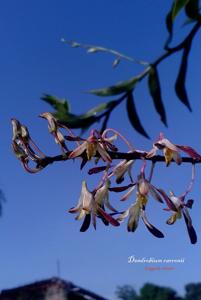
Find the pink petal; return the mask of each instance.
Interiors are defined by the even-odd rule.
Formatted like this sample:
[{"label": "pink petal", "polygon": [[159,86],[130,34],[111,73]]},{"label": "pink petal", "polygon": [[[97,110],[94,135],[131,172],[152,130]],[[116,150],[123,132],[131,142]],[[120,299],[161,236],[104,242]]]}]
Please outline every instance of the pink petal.
[{"label": "pink petal", "polygon": [[147,153],[146,158],[150,158],[156,155],[158,149],[156,149],[158,148],[154,146],[151,150]]},{"label": "pink petal", "polygon": [[130,188],[130,190],[119,200],[124,201],[128,199],[135,188],[135,184],[134,186]]},{"label": "pink petal", "polygon": [[169,197],[167,195],[162,189],[157,189],[157,191],[161,194],[167,205],[170,209],[171,210],[176,212],[178,211],[176,207]]},{"label": "pink petal", "polygon": [[74,158],[81,155],[86,149],[87,143],[88,142],[83,142],[83,143],[70,153],[69,158]]},{"label": "pink petal", "polygon": [[165,138],[160,141],[158,143],[172,150],[173,151],[174,151],[178,152],[178,148],[167,139]]},{"label": "pink petal", "polygon": [[104,148],[98,143],[97,146],[97,150],[99,153],[102,159],[106,162],[111,163],[112,161],[112,160],[110,156]]},{"label": "pink petal", "polygon": [[198,154],[193,148],[189,146],[177,145],[178,148],[189,155],[191,157],[194,159],[199,160],[201,159],[201,155]]},{"label": "pink petal", "polygon": [[99,167],[95,167],[90,169],[88,172],[89,175],[95,174],[106,170],[108,167],[109,166],[101,166]]},{"label": "pink petal", "polygon": [[126,186],[116,187],[109,188],[110,191],[117,192],[121,192],[126,190],[131,187],[135,186],[135,184],[130,184]]},{"label": "pink petal", "polygon": [[114,226],[118,226],[120,225],[118,221],[116,220],[111,216],[105,212],[102,208],[98,207],[97,209],[100,214],[112,225]]},{"label": "pink petal", "polygon": [[153,198],[161,203],[163,203],[163,201],[160,195],[159,194],[158,192],[157,194],[155,187],[151,184],[149,184],[150,188],[150,190],[149,190],[151,195],[152,195]]}]

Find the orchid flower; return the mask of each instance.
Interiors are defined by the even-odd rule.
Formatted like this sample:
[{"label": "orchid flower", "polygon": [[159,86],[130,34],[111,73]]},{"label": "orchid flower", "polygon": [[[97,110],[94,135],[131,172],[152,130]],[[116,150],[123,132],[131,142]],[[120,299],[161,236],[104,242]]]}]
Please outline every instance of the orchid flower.
[{"label": "orchid flower", "polygon": [[191,218],[189,213],[188,208],[192,208],[193,202],[192,198],[186,202],[185,201],[185,197],[182,195],[178,197],[177,198],[171,190],[169,198],[166,193],[162,190],[160,190],[161,193],[168,206],[168,208],[163,209],[166,211],[172,212],[172,214],[168,219],[166,223],[170,225],[174,224],[177,220],[182,218],[183,215],[184,219],[187,229],[191,243],[194,244],[197,242],[197,236],[194,227],[193,227]]},{"label": "orchid flower", "polygon": [[65,139],[63,135],[59,129],[61,127],[58,123],[56,119],[52,114],[48,112],[45,112],[39,115],[42,118],[46,119],[48,122],[48,128],[50,133],[54,136],[55,140],[55,142],[59,145],[60,145],[62,152],[64,153],[69,150],[68,149],[65,143]]},{"label": "orchid flower", "polygon": [[26,126],[22,125],[19,121],[15,119],[11,119],[11,121],[13,129],[12,146],[13,150],[14,153],[21,162],[26,171],[30,172],[31,173],[35,173],[41,170],[42,168],[37,166],[36,168],[30,168],[29,166],[29,162],[30,160],[34,162],[38,165],[38,164],[42,158],[45,158],[45,155],[43,153],[37,146],[31,138],[28,130]]},{"label": "orchid flower", "polygon": [[180,150],[184,152],[190,156],[192,158],[196,160],[196,159],[200,159],[201,157],[193,148],[189,146],[177,145],[174,144],[164,137],[163,133],[160,133],[158,140],[153,144],[153,148],[147,153],[146,157],[149,158],[155,156],[158,150],[162,150],[163,151],[166,163],[166,164],[168,167],[173,159],[178,165],[182,163],[182,159],[180,155]]},{"label": "orchid flower", "polygon": [[145,207],[148,201],[147,196],[141,195],[138,191],[137,194],[137,198],[134,204],[133,204],[123,213],[117,218],[117,221],[121,222],[122,221],[127,217],[128,217],[127,229],[129,232],[133,232],[137,229],[140,217],[141,217],[144,223],[147,228],[155,237],[162,238],[164,237],[163,233],[153,226],[148,220],[145,213]]},{"label": "orchid flower", "polygon": [[[89,137],[86,139],[79,138],[80,141],[83,141],[83,143],[70,153],[69,158],[74,158],[80,156],[84,153],[86,152],[87,158],[87,160],[91,160],[97,153],[99,154],[103,161],[110,163],[113,161],[108,153],[108,150],[117,151],[117,149],[112,143],[113,139],[117,137],[114,136],[113,138],[102,138],[101,134],[96,130],[92,130]],[[73,139],[74,138],[70,138],[72,141]],[[69,138],[68,136],[67,139],[69,139]]]},{"label": "orchid flower", "polygon": [[167,167],[169,165],[172,159],[179,165],[182,161],[181,157],[179,153],[179,149],[167,139],[164,137],[163,133],[160,133],[158,140],[153,144],[153,148],[150,150],[146,156],[148,158],[155,156],[158,150],[162,150],[164,154]]},{"label": "orchid flower", "polygon": [[145,164],[144,162],[140,173],[138,176],[137,181],[128,185],[124,187],[115,187],[109,188],[111,192],[112,191],[117,192],[121,192],[127,189],[128,189],[128,191],[121,199],[121,201],[124,201],[128,199],[131,195],[135,188],[137,188],[137,193],[140,195],[148,198],[149,194],[150,195],[156,200],[159,202],[163,203],[162,197],[160,195],[156,187],[150,183],[150,180],[148,180],[145,178],[145,174],[144,170],[145,168]]},{"label": "orchid flower", "polygon": [[106,182],[106,185],[101,187],[102,188],[98,189],[94,192],[90,192],[87,187],[86,181],[83,181],[82,184],[81,194],[78,203],[76,207],[70,209],[69,212],[72,213],[78,213],[75,220],[79,220],[84,217],[84,221],[80,229],[81,233],[82,232],[86,231],[89,227],[92,218],[92,222],[95,229],[96,229],[96,217],[100,217],[103,221],[103,219],[108,223],[112,224],[114,226],[119,226],[119,222],[116,220],[109,214],[104,211],[104,204],[112,210],[116,212],[116,210],[109,204],[107,192],[108,190],[108,182]]},{"label": "orchid flower", "polygon": [[194,244],[197,242],[197,236],[194,227],[193,227],[191,218],[189,214],[188,209],[189,207],[191,210],[194,200],[190,199],[185,202],[185,199],[188,194],[192,189],[194,183],[195,177],[195,164],[192,164],[192,173],[191,180],[185,192],[181,195],[177,197],[176,197],[172,191],[170,191],[170,195],[168,198],[168,196],[162,189],[158,189],[158,191],[162,196],[166,203],[168,207],[163,210],[172,212],[172,214],[167,221],[167,225],[171,225],[175,223],[177,219],[181,219],[183,215],[187,229],[190,239],[191,243]]},{"label": "orchid flower", "polygon": [[125,174],[128,173],[128,174],[130,178],[131,182],[133,182],[132,176],[131,174],[131,170],[132,166],[135,161],[135,160],[123,160],[115,166],[111,175],[112,176],[113,174],[116,178],[116,183],[121,183],[124,179]]}]

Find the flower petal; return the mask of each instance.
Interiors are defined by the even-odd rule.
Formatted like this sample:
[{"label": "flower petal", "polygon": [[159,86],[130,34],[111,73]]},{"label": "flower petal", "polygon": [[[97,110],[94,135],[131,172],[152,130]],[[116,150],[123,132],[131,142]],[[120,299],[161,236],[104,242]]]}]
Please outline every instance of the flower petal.
[{"label": "flower petal", "polygon": [[156,237],[159,238],[164,238],[164,234],[155,227],[150,223],[149,223],[145,214],[144,210],[141,210],[141,216],[143,221],[147,228],[150,232],[151,233]]},{"label": "flower petal", "polygon": [[157,151],[158,150],[156,146],[152,146],[154,147],[147,153],[146,158],[150,158],[156,155]]},{"label": "flower petal", "polygon": [[149,191],[153,198],[161,203],[163,203],[163,202],[162,198],[156,190],[156,188],[151,184],[149,184],[150,188],[150,190]]},{"label": "flower petal", "polygon": [[104,148],[98,143],[97,144],[97,150],[99,153],[102,159],[106,162],[111,163],[112,161],[111,157],[110,156]]},{"label": "flower petal", "polygon": [[78,215],[77,215],[75,219],[78,220],[79,220],[85,216],[86,215],[86,211],[82,209],[82,211],[81,209]]},{"label": "flower petal", "polygon": [[100,214],[112,225],[114,226],[118,226],[120,225],[118,221],[108,214],[100,207],[98,207],[97,210],[99,213]]},{"label": "flower petal", "polygon": [[162,189],[157,189],[157,191],[161,194],[167,205],[170,209],[171,210],[176,212],[178,211],[176,207],[169,197],[167,195]]},{"label": "flower petal", "polygon": [[87,142],[84,142],[69,154],[68,158],[74,158],[81,155],[86,149],[87,145]]},{"label": "flower petal", "polygon": [[177,151],[173,151],[172,154],[173,159],[179,166],[182,162],[182,159],[180,155]]},{"label": "flower petal", "polygon": [[201,155],[196,152],[197,151],[192,148],[193,147],[181,145],[177,145],[178,148],[189,155],[191,157],[196,160],[197,158],[198,160],[201,159]]},{"label": "flower petal", "polygon": [[89,214],[88,213],[85,217],[85,218],[82,225],[80,229],[80,232],[84,232],[87,231],[90,225],[91,219],[91,215]]},{"label": "flower petal", "polygon": [[123,201],[127,200],[130,196],[135,188],[136,185],[134,185],[134,186],[129,189],[129,191],[119,200]]},{"label": "flower petal", "polygon": [[109,188],[110,191],[115,192],[122,192],[126,190],[131,187],[135,186],[135,184],[130,184],[126,186],[116,187]]},{"label": "flower petal", "polygon": [[140,206],[138,202],[136,202],[136,203],[132,205],[129,209],[129,217],[127,226],[127,230],[130,232],[134,232],[137,229],[139,221],[140,213]]},{"label": "flower petal", "polygon": [[89,175],[96,174],[100,172],[104,171],[109,167],[107,166],[102,166],[98,167],[95,167],[90,169],[88,172]]},{"label": "flower petal", "polygon": [[167,221],[166,223],[169,225],[172,225],[176,222],[177,218],[177,213],[173,213]]},{"label": "flower petal", "polygon": [[178,151],[178,150],[177,146],[170,142],[168,139],[164,138],[163,139],[159,141],[154,145],[159,144],[173,151],[179,152]]},{"label": "flower petal", "polygon": [[182,211],[184,218],[187,228],[190,240],[192,244],[196,244],[197,242],[197,235],[195,230],[192,224],[192,221],[188,212],[187,209],[183,208],[185,209],[182,209]]},{"label": "flower petal", "polygon": [[118,218],[117,217],[117,221],[121,222],[125,220],[124,219],[129,215],[129,209],[127,209],[127,210],[120,214]]}]

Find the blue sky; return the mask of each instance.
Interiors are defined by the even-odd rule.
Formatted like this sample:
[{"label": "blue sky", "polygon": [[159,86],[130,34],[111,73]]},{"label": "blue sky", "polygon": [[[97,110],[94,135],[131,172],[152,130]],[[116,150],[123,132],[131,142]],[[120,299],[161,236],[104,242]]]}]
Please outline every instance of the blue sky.
[{"label": "blue sky", "polygon": [[[182,293],[184,283],[199,281],[201,227],[200,211],[201,171],[197,169],[197,179],[191,197],[196,200],[191,214],[198,236],[198,245],[191,246],[182,220],[170,228],[164,224],[168,215],[150,198],[149,212],[150,220],[165,232],[166,239],[158,240],[151,236],[141,224],[135,234],[128,234],[124,223],[121,227],[106,230],[100,223],[96,232],[92,228],[85,234],[79,233],[80,223],[75,221],[66,211],[75,204],[79,196],[82,179],[87,178],[91,189],[96,180],[87,177],[87,169],[80,173],[78,163],[60,163],[50,166],[39,174],[34,175],[26,174],[13,155],[10,147],[11,135],[10,117],[15,117],[28,126],[34,139],[46,154],[53,155],[60,152],[49,135],[45,121],[38,118],[39,114],[50,109],[39,97],[44,93],[48,93],[69,99],[73,112],[81,113],[105,100],[85,93],[89,89],[103,87],[128,78],[139,72],[143,68],[123,61],[116,70],[111,69],[112,57],[106,54],[88,55],[82,50],[72,49],[59,41],[62,37],[86,43],[112,48],[136,58],[151,61],[163,52],[162,48],[167,35],[164,22],[165,16],[170,6],[171,1],[153,1],[127,0],[77,1],[54,0],[18,1],[9,0],[0,3],[1,69],[0,75],[1,79],[0,97],[1,101],[1,169],[0,184],[6,195],[7,200],[0,223],[1,249],[0,262],[1,269],[0,280],[0,289],[8,288],[57,275],[56,263],[59,259],[61,266],[61,276],[113,300],[116,285],[133,284],[137,290],[147,281],[172,287]],[[162,93],[168,116],[168,129],[163,126],[154,110],[147,88],[146,80],[137,87],[136,92],[137,107],[145,127],[153,140],[161,130],[174,142],[180,144],[189,144],[201,152],[201,147],[199,135],[201,106],[200,101],[200,48],[198,35],[194,42],[190,59],[187,86],[193,111],[192,115],[177,99],[173,88],[179,61],[179,54],[160,65],[159,71],[161,77]],[[162,165],[158,165],[154,174],[153,183],[166,189],[172,189],[177,193],[181,193],[188,182],[190,175],[190,166],[176,167],[172,165],[167,169]],[[123,105],[115,111],[108,126],[121,130],[137,148],[150,150],[151,142],[138,135],[128,123],[125,109]],[[144,271],[144,265],[126,263],[129,255],[139,257],[172,258],[185,257],[185,264],[175,265],[174,271]],[[181,39],[188,29],[179,27],[183,21],[180,17],[176,28],[178,32],[177,42]],[[112,195],[112,203],[118,205],[122,209],[126,207],[119,203],[119,196]],[[133,173],[137,174],[137,166]]]}]

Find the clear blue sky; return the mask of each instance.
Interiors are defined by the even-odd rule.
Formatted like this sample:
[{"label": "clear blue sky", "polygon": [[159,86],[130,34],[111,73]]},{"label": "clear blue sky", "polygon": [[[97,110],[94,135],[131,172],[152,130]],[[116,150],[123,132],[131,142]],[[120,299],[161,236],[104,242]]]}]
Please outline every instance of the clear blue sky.
[{"label": "clear blue sky", "polygon": [[[37,175],[26,174],[13,155],[10,147],[11,135],[10,117],[15,117],[28,126],[34,139],[47,154],[52,155],[59,152],[48,133],[45,121],[36,117],[42,112],[46,111],[50,108],[39,99],[43,92],[70,99],[73,112],[83,112],[104,100],[84,93],[89,89],[102,87],[130,77],[140,71],[139,66],[123,62],[115,71],[111,67],[112,57],[105,55],[87,55],[81,50],[69,48],[60,42],[61,37],[86,43],[97,44],[116,49],[136,58],[151,61],[161,53],[166,36],[164,19],[172,1],[148,0],[122,1],[118,0],[86,1],[45,0],[41,1],[7,0],[0,3],[0,35],[1,39],[0,60],[1,138],[1,168],[0,185],[6,195],[7,201],[0,223],[1,250],[0,261],[0,289],[9,288],[57,275],[56,260],[60,260],[62,277],[114,300],[114,292],[117,285],[132,284],[137,290],[147,281],[172,287],[182,293],[184,284],[191,281],[195,282],[200,280],[201,246],[201,220],[200,216],[201,172],[197,169],[197,179],[191,197],[196,200],[191,214],[198,236],[198,245],[192,246],[189,242],[183,220],[171,227],[166,226],[167,213],[163,212],[160,206],[150,199],[149,215],[151,221],[164,231],[166,238],[161,241],[151,236],[141,223],[135,234],[128,234],[124,223],[121,227],[106,230],[100,223],[96,232],[92,228],[85,234],[79,233],[80,223],[75,221],[66,211],[75,204],[79,196],[81,183],[86,176],[86,170],[80,173],[77,163],[59,163],[49,167]],[[163,92],[163,97],[167,110],[169,127],[167,130],[161,123],[153,108],[145,82],[139,85],[136,91],[136,98],[139,103],[138,109],[145,127],[154,140],[161,130],[171,139],[177,143],[189,144],[201,152],[200,127],[201,123],[200,82],[201,73],[199,35],[194,42],[191,56],[187,81],[187,86],[193,111],[191,115],[177,99],[173,90],[175,72],[179,59],[177,55],[161,65],[159,70]],[[156,185],[181,193],[190,176],[190,166],[183,166],[179,168],[172,166],[168,169],[161,165],[156,168],[153,181]],[[143,265],[129,265],[126,260],[130,254],[139,257],[172,258],[185,257],[185,264],[175,266],[175,271],[146,272]],[[132,130],[128,123],[124,106],[116,110],[109,124],[124,133],[137,148],[149,150],[152,144]],[[122,208],[131,203],[119,204],[119,195],[112,195],[112,202]],[[180,24],[178,19],[177,31],[181,32]],[[94,179],[89,178],[91,188],[94,183]],[[183,37],[183,30],[178,39]]]}]

